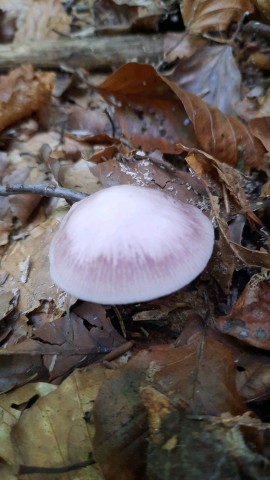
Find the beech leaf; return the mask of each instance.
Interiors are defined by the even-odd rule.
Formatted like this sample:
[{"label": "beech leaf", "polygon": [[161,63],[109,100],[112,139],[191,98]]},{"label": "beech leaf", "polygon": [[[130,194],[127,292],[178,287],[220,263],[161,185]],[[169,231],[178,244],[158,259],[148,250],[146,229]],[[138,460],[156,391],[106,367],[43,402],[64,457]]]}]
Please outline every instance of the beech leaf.
[{"label": "beech leaf", "polygon": [[227,116],[215,107],[209,106],[197,96],[184,90],[158,73],[152,66],[134,63],[130,63],[125,65],[112,74],[97,88],[106,100],[114,103],[116,110],[116,116],[119,121],[123,133],[136,149],[140,146],[146,151],[153,149],[159,149],[165,153],[180,153],[181,149],[177,148],[177,143],[184,145],[188,148],[196,147],[212,155],[221,161],[234,166],[240,161],[248,168],[260,162],[263,150],[260,142],[254,138],[246,126],[234,117]]},{"label": "beech leaf", "polygon": [[190,32],[195,33],[202,33],[210,30],[215,31],[219,31],[226,30],[231,22],[239,22],[245,12],[252,13],[254,9],[252,2],[249,0],[238,0],[237,2],[233,0],[213,0],[183,0],[181,7],[181,11],[185,25]]}]

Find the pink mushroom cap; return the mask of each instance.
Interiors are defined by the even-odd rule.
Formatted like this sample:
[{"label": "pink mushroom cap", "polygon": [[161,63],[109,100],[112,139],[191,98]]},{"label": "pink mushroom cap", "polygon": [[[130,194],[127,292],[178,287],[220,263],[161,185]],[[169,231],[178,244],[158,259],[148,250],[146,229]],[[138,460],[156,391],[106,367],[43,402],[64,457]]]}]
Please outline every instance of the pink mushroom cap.
[{"label": "pink mushroom cap", "polygon": [[73,205],[61,224],[52,241],[49,254],[51,277],[56,284],[70,294],[80,299],[102,304],[126,304],[150,300],[172,293],[188,284],[199,275],[206,266],[212,253],[214,241],[214,229],[208,218],[196,207],[186,204],[158,190],[127,185],[121,185],[102,190]]}]

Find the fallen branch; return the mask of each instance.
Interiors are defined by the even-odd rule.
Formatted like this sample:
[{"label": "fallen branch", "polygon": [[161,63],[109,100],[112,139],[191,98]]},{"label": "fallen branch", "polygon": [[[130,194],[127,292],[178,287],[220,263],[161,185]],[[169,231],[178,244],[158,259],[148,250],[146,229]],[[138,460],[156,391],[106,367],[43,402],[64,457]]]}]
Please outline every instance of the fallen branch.
[{"label": "fallen branch", "polygon": [[30,185],[20,184],[5,184],[4,186],[0,186],[0,196],[7,196],[17,194],[36,194],[41,196],[62,198],[68,201],[75,202],[79,201],[88,196],[88,194],[67,189],[58,186],[42,183],[44,184],[34,184]]},{"label": "fallen branch", "polygon": [[162,35],[123,35],[121,36],[104,36],[100,37],[96,36],[80,39],[70,39],[48,40],[37,42],[30,42],[25,44],[17,43],[8,44],[0,46],[0,70],[5,71],[23,64],[29,63],[36,67],[58,69],[60,64],[75,68],[80,67],[84,67],[92,69],[111,68],[111,65],[121,65],[130,61],[134,61],[148,63],[157,63],[162,59],[163,49],[163,39]]}]

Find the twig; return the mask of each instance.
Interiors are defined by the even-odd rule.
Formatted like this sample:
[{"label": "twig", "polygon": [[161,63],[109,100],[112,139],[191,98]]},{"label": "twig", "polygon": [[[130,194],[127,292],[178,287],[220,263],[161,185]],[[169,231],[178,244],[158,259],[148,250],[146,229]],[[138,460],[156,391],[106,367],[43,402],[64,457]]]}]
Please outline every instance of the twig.
[{"label": "twig", "polygon": [[239,34],[243,27],[245,19],[249,16],[249,12],[247,11],[245,11],[241,17],[239,22],[238,22],[236,30],[231,39],[232,44],[233,43]]},{"label": "twig", "polygon": [[7,196],[15,194],[35,194],[47,197],[53,197],[62,198],[72,202],[77,202],[87,197],[88,194],[67,189],[54,185],[41,183],[43,184],[34,184],[30,185],[22,184],[6,184],[0,187],[0,196]]},{"label": "twig", "polygon": [[125,325],[123,319],[119,310],[116,305],[113,305],[112,307],[114,311],[119,322],[122,333],[124,338],[125,338],[126,340],[127,336]]},{"label": "twig", "polygon": [[112,137],[115,137],[115,126],[110,114],[107,108],[104,111],[104,112],[108,118],[112,128]]},{"label": "twig", "polygon": [[58,474],[65,473],[87,467],[87,466],[94,465],[96,462],[92,459],[94,458],[90,458],[89,460],[75,464],[67,466],[59,467],[49,467],[27,466],[20,466],[19,471],[19,475],[33,474],[37,473],[46,474]]},{"label": "twig", "polygon": [[104,356],[101,360],[102,364],[104,362],[108,362],[112,361],[116,359],[128,351],[134,346],[134,342],[132,340],[121,345],[113,350],[109,353]]},{"label": "twig", "polygon": [[224,202],[225,210],[227,215],[229,215],[230,211],[230,207],[227,191],[224,183],[222,183],[222,191]]},{"label": "twig", "polygon": [[247,11],[245,12],[244,12],[239,21],[237,25],[237,27],[234,33],[231,38],[227,39],[215,37],[211,36],[213,35],[203,34],[203,37],[207,39],[208,39],[217,43],[225,44],[234,46],[233,45],[236,39],[240,32],[243,28],[244,23],[245,19],[249,16],[249,12]]}]

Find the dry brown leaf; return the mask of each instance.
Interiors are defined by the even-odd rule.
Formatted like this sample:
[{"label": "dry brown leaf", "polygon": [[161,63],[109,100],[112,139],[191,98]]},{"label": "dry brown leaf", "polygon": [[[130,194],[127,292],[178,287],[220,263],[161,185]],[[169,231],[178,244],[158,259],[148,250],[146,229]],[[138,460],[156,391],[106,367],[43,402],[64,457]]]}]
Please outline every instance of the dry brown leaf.
[{"label": "dry brown leaf", "polygon": [[219,110],[213,107],[209,107],[197,97],[194,95],[188,94],[182,90],[182,100],[188,115],[193,123],[197,138],[203,151],[215,157],[220,161],[235,167],[240,165],[240,168],[248,169],[252,166],[258,166],[262,165],[264,150],[245,125],[233,116],[226,116]]},{"label": "dry brown leaf", "polygon": [[224,219],[220,215],[220,210],[219,205],[217,200],[210,195],[210,198],[213,211],[215,215],[218,226],[224,238],[227,242],[236,256],[241,261],[243,265],[254,266],[265,268],[270,268],[270,257],[269,253],[265,250],[260,251],[247,248],[239,244],[237,244],[230,239],[230,233],[228,225]]},{"label": "dry brown leaf", "polygon": [[259,108],[256,114],[256,117],[264,117],[269,115],[270,113],[270,89],[269,86],[263,98],[259,98]]},{"label": "dry brown leaf", "polygon": [[[159,394],[167,396],[169,404],[181,412],[182,419],[186,410],[189,415],[218,415],[225,411],[243,412],[244,408],[237,394],[234,381],[235,375],[232,355],[228,349],[202,331],[194,336],[187,345],[180,348],[174,348],[170,346],[156,347],[141,352],[136,356],[119,372],[110,380],[102,385],[94,407],[96,430],[94,445],[94,451],[95,457],[101,466],[106,479],[115,479],[124,474],[127,479],[143,478],[143,473],[147,443],[147,422],[146,413],[141,396],[141,388],[150,387],[156,389]],[[159,409],[159,404],[155,407]]]},{"label": "dry brown leaf", "polygon": [[40,0],[37,2],[33,0],[21,1],[15,2],[15,9],[5,0],[3,1],[7,4],[5,9],[16,17],[16,22],[17,30],[15,36],[15,42],[35,41],[52,38],[59,38],[60,34],[68,34],[70,30],[71,17],[66,13],[61,1],[59,0]]},{"label": "dry brown leaf", "polygon": [[[241,262],[242,265],[255,266],[265,268],[270,268],[270,256],[268,251],[264,250],[260,251],[247,248],[230,240],[231,238],[230,231],[228,225],[225,221],[220,214],[220,209],[218,197],[214,197],[209,193],[213,213],[214,213],[219,229],[223,236],[226,241],[235,255]],[[222,263],[222,255],[220,260]]]},{"label": "dry brown leaf", "polygon": [[139,0],[134,0],[126,2],[109,0],[100,0],[94,4],[95,28],[103,33],[123,33],[134,29],[141,31],[145,29],[148,31],[157,29],[158,23],[160,16],[163,12],[164,7],[160,1],[149,0],[146,2],[142,2]]},{"label": "dry brown leaf", "polygon": [[1,463],[0,466],[0,474],[3,479],[8,480],[18,480],[18,469],[17,467],[13,467],[4,463]]},{"label": "dry brown leaf", "polygon": [[219,31],[226,30],[231,22],[238,22],[246,12],[252,13],[254,9],[252,2],[249,0],[238,0],[236,3],[235,0],[183,0],[181,7],[181,11],[186,28],[192,33],[203,33],[209,31]]},{"label": "dry brown leaf", "polygon": [[259,351],[255,353],[254,349],[250,351],[244,346],[241,350],[239,347],[236,356],[236,369],[237,367],[236,383],[238,391],[243,400],[247,402],[260,402],[269,399],[270,393],[270,360],[268,355],[262,355]]},{"label": "dry brown leaf", "polygon": [[[10,393],[1,395],[0,404],[1,419],[0,440],[0,455],[1,461],[5,461],[8,465],[18,466],[18,464],[11,438],[11,431],[18,421],[21,415],[21,406],[26,405],[33,398],[37,396],[42,397],[55,390],[55,386],[45,383],[34,383],[22,387]],[[2,471],[0,468],[0,472],[2,475]],[[6,476],[1,478],[6,479]]]},{"label": "dry brown leaf", "polygon": [[261,14],[264,17],[269,21],[270,19],[270,5],[268,0],[253,0],[253,1]]},{"label": "dry brown leaf", "polygon": [[72,133],[76,133],[82,136],[92,136],[104,133],[110,135],[112,131],[112,127],[107,115],[103,111],[89,110],[90,109],[85,110],[78,106],[75,106],[72,111],[69,117],[68,124],[68,130]]},{"label": "dry brown leaf", "polygon": [[73,190],[83,192],[88,194],[92,194],[101,189],[101,184],[97,178],[91,171],[90,165],[87,161],[82,159],[74,164],[61,162],[56,158],[54,157],[54,153],[52,153],[48,161],[48,165],[49,165],[54,177],[60,186]]},{"label": "dry brown leaf", "polygon": [[[186,157],[186,159],[189,165],[204,184],[207,190],[212,210],[219,229],[219,238],[212,258],[209,264],[209,269],[214,278],[216,279],[224,293],[228,295],[235,267],[247,266],[253,266],[270,268],[270,254],[265,250],[254,250],[245,247],[235,241],[235,237],[232,238],[232,233],[227,222],[241,213],[248,219],[251,224],[261,225],[259,220],[253,212],[245,194],[242,174],[230,166],[218,161],[211,156],[197,152]],[[230,211],[226,211],[226,203]],[[224,207],[224,196],[226,201]]]},{"label": "dry brown leaf", "polygon": [[[41,467],[59,467],[68,466],[88,459],[92,449],[92,441],[94,433],[94,427],[91,420],[93,404],[101,383],[111,375],[111,371],[99,366],[87,371],[75,371],[55,390],[40,398],[31,407],[22,413],[19,420],[12,430],[12,441],[16,460],[16,464],[27,465],[35,465]],[[76,470],[76,480],[102,479],[96,466],[90,466],[83,469]],[[40,480],[40,475],[28,475],[28,479]],[[70,473],[60,475],[63,480],[70,480]]]},{"label": "dry brown leaf", "polygon": [[265,53],[263,52],[257,51],[249,56],[248,60],[248,64],[253,65],[251,66],[255,69],[260,69],[266,71],[266,72],[270,70],[270,61],[269,54],[268,56],[266,51]]},{"label": "dry brown leaf", "polygon": [[270,180],[267,181],[267,182],[263,184],[261,191],[260,197],[262,198],[266,198],[270,196]]},{"label": "dry brown leaf", "polygon": [[198,205],[202,201],[205,190],[198,180],[193,177],[188,173],[164,167],[162,164],[158,165],[151,161],[148,156],[141,160],[136,160],[131,154],[129,159],[123,158],[119,160],[114,159],[103,162],[91,168],[91,172],[99,179],[103,186],[110,186],[122,184],[129,184],[144,187],[159,188],[176,198],[182,201],[188,202],[194,205]]},{"label": "dry brown leaf", "polygon": [[[49,380],[51,381],[57,378],[59,381],[76,367],[80,366],[82,362],[88,363],[99,355],[108,353],[123,344],[124,340],[113,327],[110,321],[106,316],[106,312],[103,306],[84,302],[84,303],[76,307],[68,314],[55,321],[45,322],[40,318],[36,312],[29,315],[29,319],[34,328],[32,334],[29,338],[22,339],[15,345],[8,346],[3,353],[10,354],[10,359],[19,354],[33,356],[42,357],[44,366],[49,373]],[[41,322],[40,326],[37,325]]]},{"label": "dry brown leaf", "polygon": [[214,107],[210,107],[194,94],[187,92],[157,73],[153,67],[149,65],[131,63],[122,67],[111,75],[99,86],[98,91],[109,101],[115,100],[116,115],[124,134],[136,149],[140,146],[146,151],[158,149],[165,153],[180,153],[176,146],[177,142],[189,148],[196,147],[212,155],[221,161],[234,166],[241,160],[247,170],[253,165],[260,164],[262,156],[264,150],[258,140],[253,137],[245,125],[235,118],[224,115],[221,111]]},{"label": "dry brown leaf", "polygon": [[216,240],[214,252],[211,260],[210,260],[208,268],[211,273],[211,276],[216,280],[223,292],[227,295],[231,292],[230,291],[233,276],[235,269],[235,256],[232,250],[230,245],[227,240],[223,235],[222,231],[219,231],[219,236],[218,240]]},{"label": "dry brown leaf", "polygon": [[270,116],[265,116],[267,117],[254,118],[249,121],[249,126],[252,133],[252,134],[260,140],[268,152],[270,151],[270,141],[269,136],[270,120]]},{"label": "dry brown leaf", "polygon": [[59,148],[63,148],[63,144],[59,145],[61,142],[61,135],[57,132],[53,130],[46,132],[39,132],[32,135],[28,139],[22,138],[16,138],[13,144],[14,148],[20,152],[25,152],[29,155],[37,156],[40,152],[41,147],[45,144],[49,145],[53,149],[57,147]]},{"label": "dry brown leaf", "polygon": [[199,47],[203,47],[207,44],[206,40],[196,35],[187,35],[186,32],[182,33],[168,32],[170,33],[166,33],[164,41],[164,57],[165,61],[169,63],[173,62],[177,59],[185,59],[191,57],[196,52]]},{"label": "dry brown leaf", "polygon": [[104,133],[99,133],[95,135],[90,135],[80,134],[80,132],[76,134],[76,133],[65,132],[65,137],[68,139],[72,139],[87,146],[92,145],[111,145],[117,142],[114,137],[111,136]]},{"label": "dry brown leaf", "polygon": [[[0,197],[0,244],[5,245],[8,243],[9,235],[14,233],[14,229],[21,225],[25,225],[31,215],[37,212],[37,207],[43,198],[39,196],[31,194],[23,195],[12,195],[5,197]],[[6,167],[3,171],[3,176],[1,176],[1,184],[13,183],[25,184],[42,183],[47,178],[46,170],[43,164],[37,163],[36,159],[32,154],[27,155],[25,150],[17,149],[18,143],[16,141],[16,146],[8,153]]]},{"label": "dry brown leaf", "polygon": [[184,89],[201,97],[207,103],[218,108],[227,115],[236,115],[235,107],[240,100],[241,74],[234,58],[232,47],[226,45],[212,46],[207,45],[201,48],[197,48],[196,52],[187,59],[183,59],[177,63],[172,73],[168,78]]},{"label": "dry brown leaf", "polygon": [[[47,220],[33,226],[30,225],[26,231],[26,235],[18,241],[13,241],[2,259],[1,266],[1,273],[7,272],[9,275],[3,286],[4,291],[9,291],[15,289],[20,292],[18,307],[22,315],[21,320],[23,324],[24,315],[36,309],[42,305],[47,312],[50,319],[53,320],[60,317],[67,310],[69,303],[69,296],[58,289],[52,282],[49,275],[48,256],[48,248],[55,228],[66,212],[62,210],[56,210],[52,216]],[[21,334],[23,337],[23,330]]]},{"label": "dry brown leaf", "polygon": [[16,306],[18,301],[18,297],[14,291],[4,291],[0,290],[0,320],[1,320],[7,316]]},{"label": "dry brown leaf", "polygon": [[[261,432],[266,425],[259,420],[254,418],[249,412],[235,417],[227,413],[217,417],[208,417],[192,416],[185,418],[181,413],[171,406],[168,409],[165,403],[169,399],[160,398],[160,394],[153,390],[148,392],[146,406],[151,422],[152,410],[156,410],[158,428],[152,427],[152,434],[149,439],[147,451],[147,478],[158,480],[169,478],[176,480],[202,478],[202,471],[204,478],[212,478],[241,480],[245,478],[264,478],[270,471],[268,460],[254,450],[260,445]],[[248,427],[249,435],[244,436],[241,426]]]},{"label": "dry brown leaf", "polygon": [[[239,117],[243,118],[247,123],[255,119],[255,122],[248,123],[248,124],[253,135],[257,137],[264,143],[260,137],[261,136],[256,133],[260,133],[259,129],[256,129],[256,120],[261,119],[266,121],[270,114],[270,88],[267,89],[264,95],[264,89],[260,87],[254,87],[247,95],[243,100],[236,105],[236,109]],[[260,121],[258,121],[258,125],[260,125]],[[264,137],[263,133],[262,137]]]},{"label": "dry brown leaf", "polygon": [[[188,164],[201,180],[203,180],[205,185],[210,191],[213,194],[219,193],[221,197],[221,192],[220,188],[224,185],[231,196],[228,202],[231,200],[237,207],[237,212],[246,215],[249,219],[255,223],[260,224],[259,220],[251,209],[250,203],[247,198],[244,189],[244,176],[237,170],[232,167],[221,162],[215,158],[202,152],[196,152],[187,156],[186,160]],[[218,183],[216,181],[216,177],[217,173]]]},{"label": "dry brown leaf", "polygon": [[265,274],[257,274],[253,276],[243,292],[233,307],[230,314],[222,317],[216,318],[215,325],[221,332],[235,337],[247,344],[270,351],[270,341],[269,343],[270,333],[269,323],[270,317],[270,300],[269,271]]},{"label": "dry brown leaf", "polygon": [[[3,179],[2,184],[29,184],[42,183],[46,178],[44,166],[37,164],[33,159],[28,157],[19,163],[20,167],[13,171],[10,175],[6,175]],[[9,208],[14,218],[18,219],[21,225],[25,225],[43,198],[41,196],[32,194],[26,194],[24,195],[10,195],[8,198]]]},{"label": "dry brown leaf", "polygon": [[[95,144],[96,137],[101,137],[100,135],[92,137],[91,136],[88,144],[88,136],[85,137],[86,140],[84,142],[84,137],[73,135],[66,132],[63,139],[63,143],[60,143],[60,139],[56,144],[53,140],[48,142],[42,142],[45,144],[49,145],[53,151],[53,155],[58,159],[70,161],[76,161],[82,158],[84,154],[87,158],[87,154],[91,148],[89,144],[91,145],[91,140]],[[105,141],[104,143],[113,143],[110,136],[110,141]],[[54,139],[59,138],[59,134],[56,134]],[[40,142],[38,141],[43,139],[37,139],[37,144]],[[107,139],[106,135],[102,136]],[[103,145],[103,141],[99,142]]]},{"label": "dry brown leaf", "polygon": [[108,77],[98,88],[99,92],[109,101],[113,96],[118,104],[116,107],[116,116],[120,124],[122,131],[132,143],[135,148],[141,146],[143,150],[149,151],[157,148],[163,152],[172,153],[179,153],[179,150],[174,146],[179,138],[186,139],[182,142],[191,146],[197,143],[193,129],[191,125],[185,125],[185,119],[187,122],[187,115],[177,97],[164,81],[150,65],[145,65],[133,63],[124,66]]},{"label": "dry brown leaf", "polygon": [[123,146],[109,145],[111,146],[106,146],[98,151],[91,155],[90,156],[89,160],[94,163],[98,164],[114,158],[115,158],[118,153],[121,153],[122,147]]},{"label": "dry brown leaf", "polygon": [[47,371],[43,364],[40,354],[31,355],[29,351],[25,355],[21,353],[9,355],[7,350],[4,348],[0,348],[0,374],[1,378],[0,383],[0,390],[1,394],[26,384],[32,381],[47,380],[49,376]]},{"label": "dry brown leaf", "polygon": [[47,107],[50,102],[51,94],[53,88],[54,74],[49,72],[34,72],[32,67],[30,65],[26,66],[23,66],[12,71],[6,76],[0,76],[0,107],[1,111],[0,126],[0,130],[21,119],[29,116],[33,113],[39,111],[43,108]]}]

